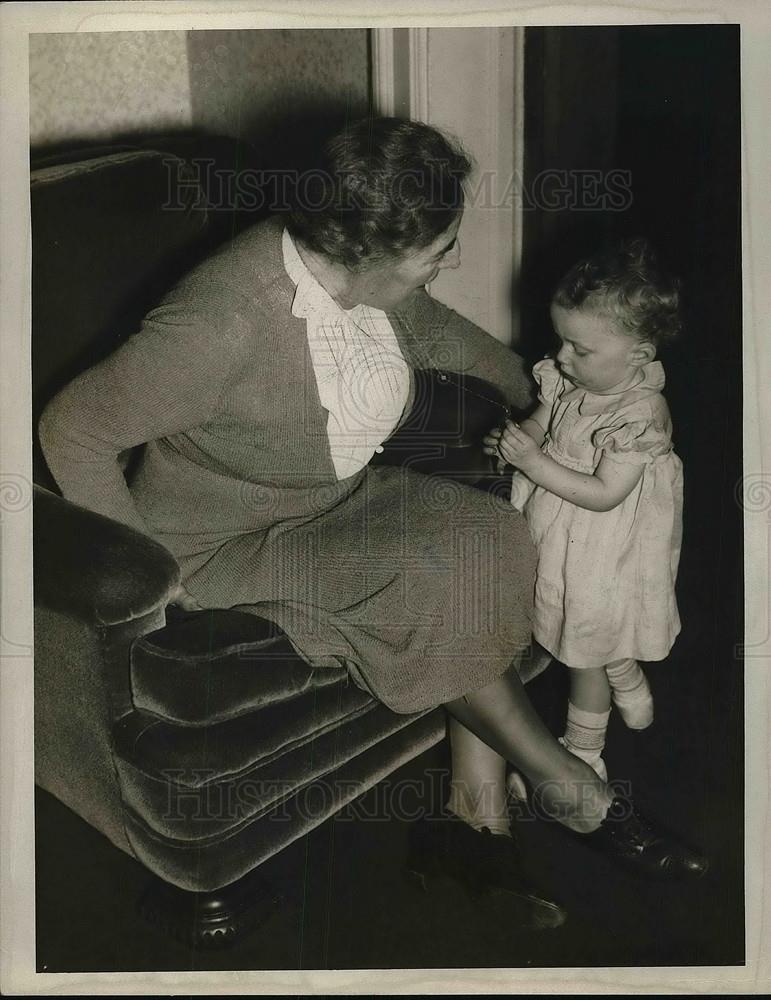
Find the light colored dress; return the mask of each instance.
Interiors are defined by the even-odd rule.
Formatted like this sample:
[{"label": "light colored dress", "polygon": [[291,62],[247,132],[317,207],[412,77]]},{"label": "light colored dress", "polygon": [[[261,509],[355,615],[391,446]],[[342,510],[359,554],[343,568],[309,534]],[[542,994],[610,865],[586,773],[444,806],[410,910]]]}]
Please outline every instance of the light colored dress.
[{"label": "light colored dress", "polygon": [[681,627],[674,591],[682,536],[682,463],[672,450],[670,414],[661,392],[665,381],[663,366],[655,360],[642,368],[642,382],[619,394],[599,395],[575,386],[563,378],[551,358],[538,363],[532,371],[540,387],[539,400],[551,408],[548,432],[542,449],[564,467],[593,475],[603,455],[611,461],[642,466],[642,477],[626,499],[610,511],[596,512],[582,508],[532,483],[521,471],[513,475],[512,504],[525,513],[539,555],[535,594],[534,637],[557,659],[573,668],[595,668],[626,657],[652,662],[666,658]]}]

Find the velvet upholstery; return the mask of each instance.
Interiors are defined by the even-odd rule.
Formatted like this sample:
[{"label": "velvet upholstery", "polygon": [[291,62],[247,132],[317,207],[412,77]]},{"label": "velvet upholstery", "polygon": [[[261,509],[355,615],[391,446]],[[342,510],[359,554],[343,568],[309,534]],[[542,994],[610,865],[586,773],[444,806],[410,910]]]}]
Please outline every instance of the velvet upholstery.
[{"label": "velvet upholstery", "polygon": [[[296,655],[285,636],[272,623],[235,611],[174,612],[166,607],[179,577],[176,562],[162,546],[129,528],[61,499],[35,440],[35,737],[37,782],[161,878],[188,890],[212,891],[241,877],[443,737],[446,721],[441,708],[415,715],[394,714],[357,687],[343,667],[313,670]],[[37,416],[56,390],[131,334],[152,302],[213,245],[248,220],[208,211],[202,194],[188,186],[181,210],[167,211],[169,149],[105,149],[62,156],[32,172],[33,276],[33,414]],[[457,477],[473,480],[486,470],[473,436],[500,416],[501,402],[489,386],[445,381],[427,374],[405,433],[388,444],[381,461],[411,464],[425,472],[450,466]],[[208,150],[191,140],[184,146],[187,157],[206,157]]]},{"label": "velvet upholstery", "polygon": [[[176,837],[165,837],[150,829],[145,821],[131,808],[126,808],[124,814],[127,835],[136,858],[168,881],[183,888],[207,891],[224,885],[242,876],[290,843],[302,836],[398,768],[436,743],[444,735],[445,723],[442,711],[435,711],[408,722],[410,717],[390,714],[390,724],[401,727],[387,735],[373,727],[368,748],[340,763],[331,778],[310,781],[265,814],[233,826],[228,834],[192,841]],[[307,752],[311,756],[313,744],[309,744]],[[377,712],[388,713],[387,709],[379,707]]]},{"label": "velvet upholstery", "polygon": [[37,783],[59,799],[123,850],[133,854],[124,830],[124,808],[114,762],[112,727],[116,718],[130,707],[128,683],[127,654],[134,637],[163,623],[163,608],[123,624],[106,627],[89,625],[80,618],[46,606],[36,596],[34,621],[35,637],[34,715],[35,723],[35,774]]},{"label": "velvet upholstery", "polygon": [[307,691],[338,683],[348,677],[346,669],[313,670],[297,656],[287,638],[273,622],[243,612],[221,610],[173,618],[162,631],[150,634],[136,641],[131,651],[131,681],[134,707],[177,725],[209,725],[251,712],[264,706],[294,698]]},{"label": "velvet upholstery", "polygon": [[121,524],[71,503],[36,485],[33,500],[35,579],[36,602],[61,610],[94,626],[108,625],[144,616],[160,606],[165,606],[179,581],[179,569],[173,557],[157,542]]},{"label": "velvet upholstery", "polygon": [[[164,837],[187,843],[225,835],[258,817],[308,783],[323,778],[333,783],[337,768],[393,732],[408,726],[413,719],[392,714],[362,694],[346,699],[332,687],[324,699],[307,698],[304,707],[283,705],[200,731],[176,731],[159,723],[148,732],[145,718],[138,713],[125,717],[115,731],[116,761],[126,805],[144,819],[146,826]],[[250,738],[255,728],[262,739]]]},{"label": "velvet upholstery", "polygon": [[[45,167],[31,172],[31,205],[33,244],[32,290],[33,310],[33,417],[35,421],[51,396],[74,376],[110,352],[131,333],[152,303],[192,260],[192,248],[203,240],[206,229],[206,212],[189,201],[187,211],[163,211],[168,183],[164,154],[141,150],[93,157],[79,162]],[[32,452],[35,482],[56,489],[37,444]]]}]

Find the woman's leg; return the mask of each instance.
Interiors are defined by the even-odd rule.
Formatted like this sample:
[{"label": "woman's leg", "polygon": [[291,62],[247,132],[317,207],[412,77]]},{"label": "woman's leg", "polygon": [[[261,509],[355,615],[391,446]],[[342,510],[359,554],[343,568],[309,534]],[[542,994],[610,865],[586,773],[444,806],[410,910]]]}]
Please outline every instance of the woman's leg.
[{"label": "woman's leg", "polygon": [[439,872],[457,879],[475,893],[490,891],[507,899],[509,916],[527,926],[538,929],[559,927],[566,918],[565,910],[532,884],[527,876],[509,821],[505,782],[506,760],[455,718],[450,715],[450,732],[452,751],[452,784],[447,810],[438,823],[424,820],[413,825],[410,831],[410,847],[406,869],[425,889],[428,879]]},{"label": "woman's leg", "polygon": [[547,813],[575,831],[585,833],[597,829],[605,816],[613,797],[607,786],[587,764],[564,749],[551,734],[533,708],[516,671],[511,669],[499,679],[476,691],[446,704],[450,714],[490,747],[526,775],[537,792],[540,803]]},{"label": "woman's leg", "polygon": [[[496,681],[445,706],[452,715],[525,774],[534,786],[540,804],[549,815],[577,833],[586,835],[583,841],[640,874],[657,878],[701,877],[708,868],[707,860],[698,852],[690,849],[642,816],[624,796],[614,796],[609,787],[586,763],[563,748],[551,735],[531,706],[517,673],[511,669]],[[493,841],[502,842],[504,838],[492,837]]]},{"label": "woman's leg", "polygon": [[452,754],[452,778],[450,795],[447,805],[450,811],[477,830],[487,827],[494,834],[510,835],[510,830],[505,781],[506,763],[504,758],[453,717],[450,717],[449,729]]}]

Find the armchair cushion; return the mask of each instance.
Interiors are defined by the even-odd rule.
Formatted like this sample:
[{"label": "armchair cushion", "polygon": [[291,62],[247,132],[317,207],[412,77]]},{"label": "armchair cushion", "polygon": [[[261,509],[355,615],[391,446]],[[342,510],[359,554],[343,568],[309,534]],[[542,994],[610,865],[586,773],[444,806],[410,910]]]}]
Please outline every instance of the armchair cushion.
[{"label": "armchair cushion", "polygon": [[135,855],[164,878],[186,889],[209,890],[234,880],[359,795],[399,765],[441,738],[445,723],[442,709],[411,715],[393,714],[352,682],[345,668],[312,669],[300,660],[281,631],[270,622],[243,612],[223,609],[200,612],[173,612],[168,626],[135,639],[131,653],[131,679],[134,709],[117,720],[112,730],[115,768],[120,785],[127,834]]},{"label": "armchair cushion", "polygon": [[[297,700],[270,705],[256,713],[206,727],[176,727],[136,712],[124,717],[114,729],[116,762],[126,803],[158,833],[186,841],[224,833],[246,819],[260,813],[300,785],[336,767],[343,760],[369,746],[375,739],[365,718],[378,706],[369,696],[351,684],[341,683],[308,693]],[[398,716],[389,725],[399,728]]]},{"label": "armchair cushion", "polygon": [[131,653],[131,682],[134,706],[140,711],[180,726],[207,726],[246,714],[264,706],[293,699],[305,693],[344,681],[348,676],[346,668],[314,670],[299,658],[284,633],[272,622],[246,612],[223,610],[171,614],[165,628],[142,637],[134,643]]},{"label": "armchair cushion", "polygon": [[185,787],[168,783],[169,770],[158,775],[158,791],[167,797],[153,796],[153,806],[161,801],[165,816],[149,809],[144,798],[149,787],[141,779],[133,785],[129,762],[120,762],[125,827],[134,855],[155,873],[179,887],[197,891],[209,891],[231,883],[304,834],[441,739],[445,730],[445,717],[441,708],[419,716],[396,715],[374,701],[372,709],[353,718],[349,723],[307,741],[252,775],[210,776],[208,781],[189,798]]}]

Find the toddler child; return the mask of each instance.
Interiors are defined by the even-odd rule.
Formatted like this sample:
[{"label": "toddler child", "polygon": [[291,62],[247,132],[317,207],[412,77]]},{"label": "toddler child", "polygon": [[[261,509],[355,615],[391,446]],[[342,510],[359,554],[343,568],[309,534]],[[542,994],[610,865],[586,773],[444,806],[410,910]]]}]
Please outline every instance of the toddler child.
[{"label": "toddler child", "polygon": [[[654,720],[651,690],[637,660],[654,661],[667,657],[680,628],[674,589],[681,543],[682,466],[672,449],[670,413],[661,392],[666,378],[656,350],[678,333],[680,326],[678,285],[661,273],[645,240],[628,241],[575,264],[558,284],[551,305],[552,322],[561,344],[555,358],[541,361],[533,369],[540,388],[538,409],[519,425],[512,422],[485,437],[485,450],[517,468],[512,481],[512,503],[526,515],[538,553],[533,636],[547,652],[570,668],[570,696],[563,745],[607,778],[602,754],[612,699],[628,727],[643,730]],[[510,786],[514,795],[524,796],[522,778],[514,773]]]}]

